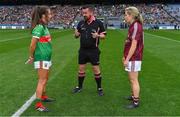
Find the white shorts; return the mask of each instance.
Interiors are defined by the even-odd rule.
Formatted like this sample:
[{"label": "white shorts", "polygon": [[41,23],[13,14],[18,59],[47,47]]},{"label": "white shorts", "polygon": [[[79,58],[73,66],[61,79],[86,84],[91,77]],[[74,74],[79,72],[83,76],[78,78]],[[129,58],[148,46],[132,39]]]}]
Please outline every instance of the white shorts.
[{"label": "white shorts", "polygon": [[34,68],[37,69],[41,68],[44,69],[49,70],[50,66],[51,68],[52,62],[50,61],[37,61],[35,62],[34,63]]},{"label": "white shorts", "polygon": [[141,71],[141,67],[142,61],[129,61],[128,65],[129,66],[125,67],[125,71],[130,72],[136,72]]}]

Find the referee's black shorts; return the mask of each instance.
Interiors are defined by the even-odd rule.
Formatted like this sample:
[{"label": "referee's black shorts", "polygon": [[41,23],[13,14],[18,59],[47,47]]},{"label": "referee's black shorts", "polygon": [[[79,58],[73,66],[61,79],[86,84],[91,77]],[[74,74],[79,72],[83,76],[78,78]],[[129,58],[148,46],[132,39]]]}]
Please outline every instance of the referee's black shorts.
[{"label": "referee's black shorts", "polygon": [[100,64],[99,59],[100,61],[100,51],[97,47],[97,49],[80,49],[79,52],[79,56],[78,61],[79,59],[79,64],[83,64],[90,63],[93,65],[99,65]]}]

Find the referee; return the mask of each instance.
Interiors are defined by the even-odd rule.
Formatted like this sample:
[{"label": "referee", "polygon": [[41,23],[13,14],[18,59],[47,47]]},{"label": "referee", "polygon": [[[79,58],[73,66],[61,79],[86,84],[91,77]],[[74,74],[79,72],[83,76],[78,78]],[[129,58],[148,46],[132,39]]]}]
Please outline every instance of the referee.
[{"label": "referee", "polygon": [[78,61],[79,61],[79,65],[78,82],[78,86],[77,86],[73,89],[73,93],[76,93],[81,92],[81,91],[83,87],[83,83],[85,76],[85,71],[86,65],[88,62],[92,64],[92,67],[95,79],[97,86],[97,91],[99,96],[103,96],[104,95],[103,90],[101,86],[101,80],[102,78],[100,68],[99,66],[100,62],[99,63],[100,57],[100,51],[98,47],[100,38],[101,39],[105,39],[106,32],[102,22],[94,17],[94,10],[93,8],[89,6],[86,6],[81,9],[82,10],[82,14],[84,18],[84,20],[80,21],[77,26],[77,28],[75,31],[75,38],[79,38],[80,36],[80,45]]}]

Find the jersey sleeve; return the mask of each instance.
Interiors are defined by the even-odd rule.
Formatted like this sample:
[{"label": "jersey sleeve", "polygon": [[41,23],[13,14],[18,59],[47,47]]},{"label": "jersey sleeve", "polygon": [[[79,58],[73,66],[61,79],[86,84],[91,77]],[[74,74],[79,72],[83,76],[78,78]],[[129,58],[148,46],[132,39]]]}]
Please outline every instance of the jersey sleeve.
[{"label": "jersey sleeve", "polygon": [[137,22],[134,24],[132,36],[132,39],[134,39],[138,41],[141,37],[141,31],[142,31],[140,27]]},{"label": "jersey sleeve", "polygon": [[42,35],[43,27],[44,26],[39,25],[35,27],[32,31],[32,37],[39,39]]},{"label": "jersey sleeve", "polygon": [[99,22],[99,34],[103,34],[102,33],[106,35],[106,31],[102,22],[100,20]]}]

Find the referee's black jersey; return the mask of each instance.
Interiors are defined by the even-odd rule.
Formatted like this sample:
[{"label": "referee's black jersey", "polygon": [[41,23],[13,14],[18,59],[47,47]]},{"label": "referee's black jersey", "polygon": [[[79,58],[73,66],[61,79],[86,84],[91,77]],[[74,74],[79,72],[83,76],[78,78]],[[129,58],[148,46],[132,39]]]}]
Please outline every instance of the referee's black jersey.
[{"label": "referee's black jersey", "polygon": [[99,43],[99,39],[98,38],[96,39],[92,37],[92,33],[97,32],[100,34],[102,33],[106,34],[105,29],[102,22],[100,20],[93,18],[95,19],[91,21],[93,22],[87,23],[87,22],[83,20],[78,23],[77,28],[77,29],[80,34],[80,49],[94,49],[98,48]]}]

